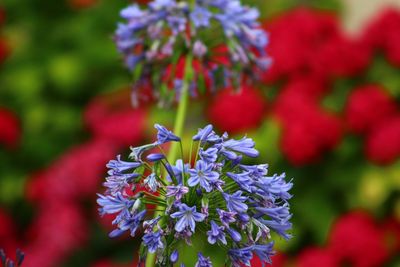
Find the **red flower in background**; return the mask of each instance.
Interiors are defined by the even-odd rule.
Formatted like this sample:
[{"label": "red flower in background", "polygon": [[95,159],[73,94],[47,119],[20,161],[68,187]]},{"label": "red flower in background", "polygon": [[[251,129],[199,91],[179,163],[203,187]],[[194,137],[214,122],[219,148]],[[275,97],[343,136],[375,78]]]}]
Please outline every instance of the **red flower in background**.
[{"label": "red flower in background", "polygon": [[116,155],[117,151],[117,147],[111,142],[103,140],[94,140],[84,144],[80,145],[71,149],[67,152],[59,159],[52,164],[48,169],[32,177],[27,186],[27,197],[32,201],[39,202],[39,204],[48,205],[48,201],[75,200],[81,199],[84,197],[94,197],[100,181],[105,174],[105,166],[108,161]]},{"label": "red flower in background", "polygon": [[21,133],[20,124],[19,120],[15,114],[9,110],[4,108],[0,108],[0,143],[4,144],[6,147],[10,148],[14,148],[19,144]]},{"label": "red flower in background", "polygon": [[400,251],[400,219],[398,218],[389,218],[387,219],[386,219],[382,226],[382,228],[384,232],[385,243],[388,244],[390,251],[392,255],[397,255]]},{"label": "red flower in background", "polygon": [[351,40],[340,30],[336,16],[334,14],[313,10],[301,8],[282,15],[271,21],[265,24],[265,28],[270,34],[270,44],[267,48],[267,51],[274,60],[271,69],[266,72],[264,79],[267,82],[276,81],[283,78],[295,75],[315,75],[321,78],[328,78],[334,76],[347,76],[356,74],[363,70],[368,64],[370,60],[370,55],[368,47],[359,42]]},{"label": "red flower in background", "polygon": [[[291,163],[295,165],[301,165],[311,163],[319,159],[324,151],[332,149],[340,142],[342,134],[342,127],[339,118],[319,107],[316,100],[324,89],[323,84],[312,82],[312,80],[293,80],[279,94],[274,106],[274,113],[282,123],[283,129],[281,144],[282,151]],[[309,96],[315,94],[314,98]]]},{"label": "red flower in background", "polygon": [[339,267],[339,261],[335,256],[329,249],[325,248],[310,247],[305,249],[297,256],[295,267],[299,267]]},{"label": "red flower in background", "polygon": [[[365,151],[367,158],[373,162],[380,164],[389,164],[393,162],[400,157],[400,114],[395,117],[387,119],[380,123],[375,125],[376,126],[367,137],[365,145]],[[381,108],[376,108],[374,109],[378,110]]]},{"label": "red flower in background", "polygon": [[348,128],[352,131],[358,133],[366,133],[378,127],[379,122],[395,114],[397,109],[395,100],[389,95],[385,89],[378,85],[365,85],[357,88],[352,91],[348,99],[345,109],[345,120]]},{"label": "red flower in background", "polygon": [[235,92],[232,88],[221,90],[213,99],[208,107],[207,114],[210,122],[222,131],[226,131],[230,133],[237,133],[250,130],[259,126],[264,118],[267,104],[265,99],[261,93],[257,90],[248,86],[244,86],[241,91]]},{"label": "red flower in background", "polygon": [[147,111],[145,107],[136,108],[132,108],[128,91],[123,91],[119,93],[101,96],[96,98],[88,104],[84,114],[84,119],[85,123],[96,139],[104,139],[121,146],[128,146],[138,144],[139,141],[143,139],[146,125]]},{"label": "red flower in background", "polygon": [[388,248],[385,244],[384,239],[384,233],[380,226],[378,226],[370,215],[364,212],[360,212],[356,211],[342,216],[334,225],[330,233],[329,246],[333,251],[335,256],[343,261],[349,262],[356,267],[374,267],[383,266],[389,257]]},{"label": "red flower in background", "polygon": [[32,267],[48,267],[59,266],[60,262],[74,250],[82,246],[86,240],[89,232],[83,214],[78,205],[67,202],[62,202],[52,201],[40,209],[37,217],[31,226],[28,238],[29,243],[24,249],[28,257],[23,266]]},{"label": "red flower in background", "polygon": [[366,29],[363,36],[362,41],[369,46],[369,50],[380,50],[384,51],[389,61],[396,66],[400,67],[400,45],[399,47],[400,39],[399,33],[400,23],[400,11],[393,8],[389,8],[378,16]]},{"label": "red flower in background", "polygon": [[0,249],[4,249],[5,253],[8,255],[14,255],[16,250],[19,246],[17,241],[16,238],[16,230],[15,223],[12,219],[4,210],[0,209]]}]

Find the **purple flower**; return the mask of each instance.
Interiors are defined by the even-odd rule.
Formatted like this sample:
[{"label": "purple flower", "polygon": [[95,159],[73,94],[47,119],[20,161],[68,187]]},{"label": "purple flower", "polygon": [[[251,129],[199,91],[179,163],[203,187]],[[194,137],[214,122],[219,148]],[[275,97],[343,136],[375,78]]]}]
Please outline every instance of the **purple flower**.
[{"label": "purple flower", "polygon": [[218,152],[219,152],[217,148],[213,147],[212,147],[205,150],[201,149],[199,153],[201,159],[206,162],[208,163],[212,163],[216,162],[216,161],[218,157]]},{"label": "purple flower", "polygon": [[157,135],[158,143],[158,144],[162,144],[172,141],[180,142],[178,141],[182,140],[170,131],[165,128],[165,127],[158,124],[155,124],[154,128],[155,127],[158,131]]},{"label": "purple flower", "polygon": [[217,212],[219,216],[221,223],[227,228],[229,228],[229,224],[235,222],[236,220],[235,221],[236,212],[229,212],[219,209],[217,209]]},{"label": "purple flower", "polygon": [[242,195],[243,192],[239,190],[240,191],[237,191],[233,194],[232,195],[225,193],[223,193],[223,196],[227,203],[227,207],[230,211],[234,211],[239,213],[242,212],[246,212],[248,208],[247,204],[243,203],[247,200],[247,197],[243,196]]},{"label": "purple flower", "polygon": [[143,153],[156,147],[157,146],[157,142],[150,144],[148,144],[143,146],[137,147],[132,147],[130,148],[132,152],[131,153],[129,156],[130,157],[137,161],[140,160]]},{"label": "purple flower", "polygon": [[199,252],[198,255],[198,260],[195,265],[195,267],[212,267],[212,263],[209,257],[205,258],[201,252]]},{"label": "purple flower", "polygon": [[151,232],[144,235],[143,238],[144,245],[148,247],[148,251],[151,253],[155,253],[160,247],[160,249],[164,247],[163,243],[162,243],[161,239],[162,235],[160,230],[157,231],[153,233]]},{"label": "purple flower", "polygon": [[284,221],[266,220],[260,219],[260,221],[268,227],[275,231],[275,232],[281,236],[286,240],[290,239],[293,236],[287,232],[292,228],[292,223],[291,225],[290,221]]},{"label": "purple flower", "polygon": [[196,164],[195,168],[189,170],[190,177],[188,181],[188,185],[192,187],[195,186],[200,183],[200,186],[204,188],[209,193],[212,189],[210,182],[218,180],[219,176],[218,172],[213,171],[213,165],[207,163],[202,160],[198,160]]},{"label": "purple flower", "polygon": [[269,196],[273,198],[280,198],[284,200],[289,200],[292,196],[287,192],[292,188],[293,184],[292,182],[286,182],[285,179],[285,173],[284,173],[280,175],[275,175],[271,177],[265,177],[261,178],[257,184],[257,185],[261,190],[261,194]]},{"label": "purple flower", "polygon": [[126,213],[122,220],[118,223],[118,229],[114,230],[108,235],[113,238],[119,236],[124,232],[128,230],[129,230],[132,237],[136,235],[135,234],[138,228],[146,213],[146,210],[140,211],[142,212],[132,214],[128,213]]},{"label": "purple flower", "polygon": [[125,209],[129,209],[133,204],[133,201],[129,200],[122,195],[121,193],[117,193],[114,197],[110,195],[104,196],[100,194],[97,194],[99,198],[97,199],[97,203],[103,208],[100,208],[100,214],[104,215],[105,214],[112,214],[117,213]]},{"label": "purple flower", "polygon": [[253,181],[249,175],[249,173],[248,172],[240,173],[235,173],[227,172],[227,176],[234,180],[240,187],[242,189],[248,192],[252,192]]},{"label": "purple flower", "polygon": [[200,222],[204,220],[205,219],[205,215],[196,211],[196,207],[195,206],[191,207],[189,207],[185,204],[181,204],[179,207],[179,211],[172,214],[170,216],[175,219],[179,219],[175,226],[175,230],[178,232],[181,232],[188,227],[189,227],[192,232],[196,231],[195,230],[195,222]]},{"label": "purple flower", "polygon": [[264,207],[255,207],[256,210],[264,215],[267,215],[276,221],[288,221],[291,217],[290,210],[289,212],[289,207],[288,203],[284,203],[284,204],[280,206]]},{"label": "purple flower", "polygon": [[129,170],[134,169],[142,165],[142,163],[138,162],[132,162],[122,161],[120,155],[118,155],[116,160],[110,160],[108,164],[107,165],[106,164],[107,168],[111,169],[109,172],[110,175],[117,174],[115,173],[119,174]]},{"label": "purple flower", "polygon": [[192,140],[193,139],[195,141],[200,141],[201,143],[208,142],[209,142],[213,143],[218,141],[221,139],[218,135],[217,136],[213,130],[213,126],[210,124],[205,127],[206,128],[200,129],[199,129],[197,134],[193,136]]},{"label": "purple flower", "polygon": [[224,229],[224,227],[223,226],[219,226],[213,221],[210,222],[211,226],[211,230],[207,232],[208,237],[208,241],[210,244],[214,244],[218,241],[222,241],[220,242],[226,245],[227,243],[225,236]]},{"label": "purple flower", "polygon": [[190,15],[190,17],[192,21],[196,28],[203,27],[208,27],[210,24],[210,20],[212,16],[212,13],[206,8],[196,5]]},{"label": "purple flower", "polygon": [[271,242],[267,244],[257,244],[253,245],[253,252],[258,256],[261,261],[266,262],[270,264],[272,263],[271,258],[275,253],[273,252],[273,248],[274,244],[275,243]]},{"label": "purple flower", "polygon": [[256,149],[254,149],[255,144],[253,140],[245,137],[240,140],[236,140],[232,139],[226,141],[222,144],[223,148],[222,152],[228,159],[233,160],[237,158],[238,156],[235,152],[241,153],[249,157],[258,157],[259,153]]},{"label": "purple flower", "polygon": [[167,190],[166,197],[170,197],[175,196],[175,199],[178,201],[182,199],[183,195],[189,192],[189,188],[185,186],[181,185],[177,185],[179,186],[167,186]]},{"label": "purple flower", "polygon": [[103,187],[104,186],[108,188],[106,192],[112,195],[116,195],[119,191],[121,193],[134,179],[140,176],[141,175],[137,173],[134,173],[130,174],[125,174],[113,175],[106,178],[106,182],[103,183]]},{"label": "purple flower", "polygon": [[253,255],[252,251],[252,247],[245,247],[243,248],[231,249],[228,251],[228,255],[230,259],[232,262],[232,266],[237,267],[241,266],[241,263],[247,266],[250,266],[250,260],[252,259]]}]

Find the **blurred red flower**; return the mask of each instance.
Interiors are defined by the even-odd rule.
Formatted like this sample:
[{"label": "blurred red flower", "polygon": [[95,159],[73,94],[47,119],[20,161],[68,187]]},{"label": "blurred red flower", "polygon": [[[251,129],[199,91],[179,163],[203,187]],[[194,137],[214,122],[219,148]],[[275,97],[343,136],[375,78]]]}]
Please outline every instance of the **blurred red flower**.
[{"label": "blurred red flower", "polygon": [[94,140],[84,144],[80,145],[73,148],[68,151],[56,161],[47,169],[33,176],[28,183],[26,189],[27,198],[39,204],[48,205],[48,201],[74,200],[84,197],[95,197],[95,193],[97,192],[98,186],[105,174],[106,167],[106,163],[116,155],[117,151],[117,147],[111,142],[103,140]]},{"label": "blurred red flower", "polygon": [[385,89],[378,85],[363,85],[353,90],[348,98],[345,110],[345,120],[348,128],[352,131],[358,133],[366,133],[378,127],[378,123],[396,113],[397,108],[395,100],[391,97]]},{"label": "blurred red flower", "polygon": [[380,50],[384,51],[389,61],[396,66],[400,67],[400,48],[399,44],[400,40],[400,37],[398,32],[400,27],[400,10],[393,8],[388,8],[387,10],[379,14],[379,16],[368,25],[365,30],[363,36],[362,41],[369,46],[370,50]]},{"label": "blurred red flower", "polygon": [[[319,107],[316,100],[318,96],[324,89],[323,84],[315,83],[310,80],[294,80],[283,88],[277,98],[274,105],[274,113],[282,123],[283,129],[281,144],[282,151],[291,163],[295,165],[301,165],[314,162],[319,159],[324,151],[332,149],[340,142],[342,135],[342,126],[339,118]],[[315,92],[315,96],[310,98],[311,92]]]},{"label": "blurred red flower", "polygon": [[[380,164],[389,164],[397,160],[400,156],[400,114],[395,117],[391,118],[385,120],[374,127],[371,132],[367,137],[365,147],[365,151],[367,158],[373,162]],[[381,108],[375,108],[375,110],[380,110]]]},{"label": "blurred red flower", "polygon": [[112,94],[98,97],[91,101],[86,108],[84,115],[84,120],[86,125],[93,134],[95,138],[108,140],[113,143],[123,146],[128,146],[138,144],[143,139],[146,125],[147,111],[145,107],[136,108],[132,108],[129,95],[127,91],[123,91],[120,93]]},{"label": "blurred red flower", "polygon": [[359,211],[354,211],[339,218],[332,228],[329,239],[329,246],[333,251],[335,256],[345,262],[349,262],[356,267],[375,267],[382,266],[388,260],[389,254],[388,248],[384,241],[384,233],[382,228],[376,224],[373,218],[368,213]]},{"label": "blurred red flower", "polygon": [[21,135],[20,121],[19,120],[15,113],[5,108],[0,108],[0,143],[4,144],[6,147],[11,148],[15,148],[19,143]]},{"label": "blurred red flower", "polygon": [[69,256],[72,251],[82,246],[87,239],[88,231],[85,219],[78,205],[67,202],[52,201],[40,209],[35,220],[31,226],[29,232],[27,239],[29,242],[25,249],[26,255],[30,255],[24,263],[24,266],[31,267],[49,267],[58,266],[65,257]]},{"label": "blurred red flower", "polygon": [[339,267],[339,261],[335,256],[329,249],[325,248],[309,247],[300,252],[296,259],[296,262],[295,266],[298,267],[322,267],[320,266],[327,267]]},{"label": "blurred red flower", "polygon": [[267,106],[266,100],[261,93],[257,90],[248,86],[244,86],[239,92],[235,92],[232,88],[222,90],[218,92],[211,102],[207,109],[207,114],[209,121],[221,131],[226,131],[233,134],[253,129],[259,126],[264,118]]}]

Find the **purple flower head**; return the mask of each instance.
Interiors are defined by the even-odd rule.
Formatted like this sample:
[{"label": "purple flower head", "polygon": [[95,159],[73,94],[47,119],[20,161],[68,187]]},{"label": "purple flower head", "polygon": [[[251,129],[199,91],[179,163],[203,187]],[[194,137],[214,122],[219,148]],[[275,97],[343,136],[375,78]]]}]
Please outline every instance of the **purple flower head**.
[{"label": "purple flower head", "polygon": [[212,13],[206,8],[196,5],[190,15],[190,17],[192,21],[196,28],[203,27],[208,27],[210,24],[210,20],[212,16]]},{"label": "purple flower head", "polygon": [[236,221],[235,216],[236,216],[236,212],[229,212],[219,209],[217,209],[217,212],[219,216],[221,223],[227,228],[229,228],[229,224],[234,222]]},{"label": "purple flower head", "polygon": [[198,260],[195,265],[195,267],[212,267],[212,263],[209,257],[205,258],[201,252],[199,252],[198,255]]},{"label": "purple flower head", "polygon": [[177,201],[180,201],[185,194],[189,192],[189,188],[185,186],[181,185],[177,185],[179,186],[167,186],[167,190],[166,197],[170,197],[174,196]]},{"label": "purple flower head", "polygon": [[200,186],[206,190],[206,192],[210,192],[212,189],[210,182],[215,181],[219,178],[219,174],[217,172],[213,171],[213,165],[207,163],[201,160],[200,160],[196,162],[196,164],[195,168],[189,170],[190,177],[188,181],[188,185],[191,187],[195,186],[200,183]]},{"label": "purple flower head", "polygon": [[150,253],[154,253],[158,250],[156,249],[160,249],[164,248],[164,246],[161,240],[162,235],[160,230],[157,231],[148,233],[143,236],[143,241],[144,245],[148,247],[148,250]]},{"label": "purple flower head", "polygon": [[165,128],[165,127],[158,124],[154,124],[156,125],[154,126],[158,131],[157,136],[158,144],[162,144],[172,141],[180,142],[178,141],[182,140],[170,131]]},{"label": "purple flower head", "polygon": [[178,232],[182,232],[184,229],[188,227],[193,233],[195,230],[195,222],[201,222],[205,219],[205,215],[196,211],[196,207],[194,205],[193,207],[189,207],[185,204],[181,204],[179,207],[179,211],[172,214],[170,216],[175,219],[179,219],[175,226],[175,230]]},{"label": "purple flower head", "polygon": [[248,208],[247,204],[245,204],[245,202],[247,199],[247,197],[242,195],[243,192],[239,190],[240,191],[237,191],[233,194],[232,195],[225,193],[223,193],[223,196],[225,200],[227,203],[227,207],[230,211],[234,211],[239,213],[242,212],[246,212]]},{"label": "purple flower head", "polygon": [[214,244],[218,241],[222,242],[221,243],[226,245],[227,243],[225,236],[224,229],[224,227],[220,226],[219,226],[213,221],[210,222],[211,226],[211,231],[210,229],[207,233],[208,237],[208,241],[210,244]]},{"label": "purple flower head", "polygon": [[[251,139],[229,140],[227,132],[220,136],[215,133],[211,124],[202,129],[193,137],[197,150],[190,149],[190,159],[196,158],[195,162],[182,160],[187,154],[177,159],[175,164],[171,165],[165,156],[161,143],[180,140],[180,138],[160,125],[156,125],[158,132],[158,142],[132,149],[133,160],[123,161],[118,157],[107,164],[110,170],[104,185],[107,189],[105,195],[98,194],[99,214],[116,214],[112,224],[117,228],[110,233],[110,237],[117,237],[129,231],[133,237],[142,225],[144,235],[139,257],[142,264],[147,253],[155,253],[158,262],[178,263],[177,243],[169,240],[183,240],[190,246],[196,227],[202,230],[197,234],[206,236],[210,245],[223,245],[228,251],[227,260],[235,267],[242,266],[249,263],[253,255],[260,258],[263,265],[269,263],[272,252],[272,231],[286,239],[290,238],[291,220],[290,206],[288,200],[291,196],[288,192],[294,184],[285,180],[285,174],[268,176],[268,165],[244,165],[240,162],[248,156],[252,157],[258,154]],[[149,203],[157,205],[157,218],[144,221]],[[196,266],[211,266],[211,261],[200,253]],[[212,5],[208,0],[197,0],[198,5]],[[130,195],[129,188],[134,192],[136,188],[145,188],[149,191],[140,191]],[[142,159],[142,154],[151,149],[157,150]],[[231,5],[221,0],[216,0],[216,4]],[[168,249],[163,249],[167,241],[169,245]],[[158,11],[162,13],[170,7]],[[182,142],[182,148],[188,146]]]}]

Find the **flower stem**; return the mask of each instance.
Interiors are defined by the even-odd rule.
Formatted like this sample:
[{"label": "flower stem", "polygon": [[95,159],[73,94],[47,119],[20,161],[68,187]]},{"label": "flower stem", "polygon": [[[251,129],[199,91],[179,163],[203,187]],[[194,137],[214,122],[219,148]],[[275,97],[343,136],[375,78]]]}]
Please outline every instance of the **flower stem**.
[{"label": "flower stem", "polygon": [[[187,110],[188,103],[189,99],[189,88],[193,78],[192,61],[193,59],[191,53],[186,57],[183,81],[177,112],[175,120],[174,130],[174,134],[178,136],[182,136]],[[178,152],[180,146],[182,146],[181,142],[172,142],[172,144],[167,158],[169,163],[174,164],[177,159]],[[156,253],[148,253],[146,259],[145,267],[154,267],[155,263]],[[165,207],[161,206],[157,206],[156,210],[158,210],[155,214],[155,218],[163,213]]]}]

